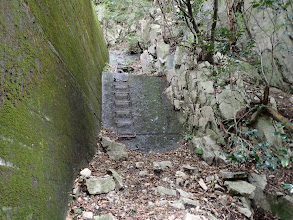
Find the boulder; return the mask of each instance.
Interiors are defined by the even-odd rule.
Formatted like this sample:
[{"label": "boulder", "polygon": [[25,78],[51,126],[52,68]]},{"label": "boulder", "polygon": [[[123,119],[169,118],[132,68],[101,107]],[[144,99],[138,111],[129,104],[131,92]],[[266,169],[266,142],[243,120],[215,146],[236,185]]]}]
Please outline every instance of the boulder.
[{"label": "boulder", "polygon": [[152,69],[152,60],[153,60],[151,55],[149,55],[147,50],[145,50],[140,56],[140,60],[142,68],[143,73],[150,73]]},{"label": "boulder", "polygon": [[166,60],[165,59],[169,53],[170,49],[170,45],[167,44],[162,41],[161,41],[157,43],[157,48],[156,46],[157,54],[157,58],[162,60]]},{"label": "boulder", "polygon": [[107,193],[114,190],[115,188],[115,182],[113,177],[112,176],[109,176],[105,177],[91,177],[88,179],[86,179],[85,185],[87,186],[87,190],[89,193],[89,194],[93,195]]},{"label": "boulder", "polygon": [[101,144],[103,148],[106,152],[108,154],[109,158],[115,160],[115,161],[126,160],[128,159],[128,154],[126,151],[126,147],[124,144],[118,143],[114,141],[107,137],[102,137],[102,139]]},{"label": "boulder", "polygon": [[253,185],[245,181],[239,180],[235,181],[225,181],[224,185],[227,186],[228,190],[228,192],[234,195],[236,195],[246,197],[250,199],[253,199],[255,195],[255,191],[256,187]]}]

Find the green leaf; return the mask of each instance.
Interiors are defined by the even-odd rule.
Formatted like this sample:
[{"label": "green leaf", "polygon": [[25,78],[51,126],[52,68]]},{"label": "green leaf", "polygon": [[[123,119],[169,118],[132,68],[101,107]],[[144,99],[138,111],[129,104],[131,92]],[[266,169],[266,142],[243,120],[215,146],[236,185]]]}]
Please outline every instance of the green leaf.
[{"label": "green leaf", "polygon": [[287,167],[289,164],[289,159],[287,158],[283,158],[281,161],[281,163],[283,167]]},{"label": "green leaf", "polygon": [[290,6],[290,2],[288,2],[284,5],[284,9],[286,9]]},{"label": "green leaf", "polygon": [[293,189],[293,185],[291,184],[283,184],[282,187],[284,189],[292,190]]},{"label": "green leaf", "polygon": [[203,155],[204,152],[202,147],[199,147],[195,149],[195,153],[199,155]]},{"label": "green leaf", "polygon": [[279,152],[284,155],[287,155],[288,153],[286,149],[280,149]]},{"label": "green leaf", "polygon": [[291,162],[293,162],[293,156],[290,157]]},{"label": "green leaf", "polygon": [[260,6],[260,4],[259,3],[255,3],[254,5],[253,3],[253,8],[256,8]]}]

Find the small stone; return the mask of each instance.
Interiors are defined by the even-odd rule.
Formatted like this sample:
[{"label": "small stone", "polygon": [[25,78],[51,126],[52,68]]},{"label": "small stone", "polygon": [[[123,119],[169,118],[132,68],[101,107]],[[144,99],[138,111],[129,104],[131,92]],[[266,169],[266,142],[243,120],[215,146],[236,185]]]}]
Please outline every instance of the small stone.
[{"label": "small stone", "polygon": [[177,177],[184,179],[184,180],[188,179],[188,174],[187,176],[184,172],[178,171],[177,171],[175,175]]},{"label": "small stone", "polygon": [[144,176],[148,175],[148,171],[146,170],[141,171],[139,172],[139,176]]},{"label": "small stone", "polygon": [[210,183],[214,181],[215,179],[214,175],[206,177],[206,182]]},{"label": "small stone", "polygon": [[159,186],[155,188],[155,191],[160,193],[161,194],[165,195],[176,196],[176,191],[171,189],[166,188],[161,186]]},{"label": "small stone", "polygon": [[237,210],[242,214],[246,216],[248,218],[250,218],[252,215],[252,213],[250,209],[237,206]]},{"label": "small stone", "polygon": [[180,197],[189,198],[193,198],[194,197],[192,193],[189,193],[184,191],[180,189],[176,189],[179,193]]},{"label": "small stone", "polygon": [[135,165],[137,169],[141,169],[144,168],[145,165],[144,162],[136,162]]},{"label": "small stone", "polygon": [[122,177],[113,169],[109,169],[110,173],[111,172],[116,184],[116,188],[117,190],[121,190],[123,188],[123,184]]},{"label": "small stone", "polygon": [[228,192],[234,195],[240,195],[244,197],[249,197],[247,198],[253,199],[255,195],[255,193],[254,193],[256,188],[255,186],[247,182],[240,180],[236,180],[238,181],[227,181],[223,184],[228,187]]},{"label": "small stone", "polygon": [[205,216],[197,215],[193,215],[189,213],[188,213],[184,216],[183,220],[207,220],[207,218],[203,217]]},{"label": "small stone", "polygon": [[92,195],[99,194],[107,193],[114,190],[115,188],[115,182],[113,178],[114,177],[109,176],[107,177],[92,177],[88,179],[86,179],[86,183],[85,184],[87,187],[88,192]]},{"label": "small stone", "polygon": [[92,219],[93,217],[93,212],[83,212],[82,215],[83,219]]},{"label": "small stone", "polygon": [[248,173],[246,172],[235,172],[225,171],[221,170],[220,173],[220,174],[222,177],[222,179],[227,180],[227,179],[232,180],[247,179],[248,177]]},{"label": "small stone", "polygon": [[189,165],[184,165],[181,167],[183,168],[181,169],[189,174],[192,174],[199,171],[198,170],[196,167],[193,167]]},{"label": "small stone", "polygon": [[169,202],[166,200],[162,200],[158,202],[158,206],[164,206]]},{"label": "small stone", "polygon": [[188,198],[180,198],[180,201],[185,205],[196,206],[200,206],[200,205],[199,201],[190,199]]},{"label": "small stone", "polygon": [[128,154],[126,150],[126,146],[124,144],[118,143],[114,141],[107,137],[102,137],[101,146],[105,149],[107,154],[108,154],[109,158],[115,160],[115,161],[126,160],[128,159]]},{"label": "small stone", "polygon": [[202,180],[204,179],[200,179],[198,182],[201,187],[206,191],[208,190],[208,188],[204,181]]},{"label": "small stone", "polygon": [[148,202],[148,206],[153,207],[154,205],[154,203],[150,201]]},{"label": "small stone", "polygon": [[108,213],[108,214],[100,216],[99,216],[98,220],[116,220],[116,218],[110,213]]},{"label": "small stone", "polygon": [[182,201],[177,200],[176,201],[170,202],[170,206],[171,206],[178,209],[185,209],[185,207],[183,203],[180,202]]},{"label": "small stone", "polygon": [[87,168],[83,169],[81,172],[80,170],[80,175],[86,177],[90,177],[91,175],[91,170],[90,170]]},{"label": "small stone", "polygon": [[155,169],[160,169],[171,168],[173,166],[171,161],[163,161],[159,162],[153,162],[153,165]]},{"label": "small stone", "polygon": [[74,188],[72,194],[76,196],[74,197],[78,197],[80,193],[80,186],[76,186],[78,187]]}]

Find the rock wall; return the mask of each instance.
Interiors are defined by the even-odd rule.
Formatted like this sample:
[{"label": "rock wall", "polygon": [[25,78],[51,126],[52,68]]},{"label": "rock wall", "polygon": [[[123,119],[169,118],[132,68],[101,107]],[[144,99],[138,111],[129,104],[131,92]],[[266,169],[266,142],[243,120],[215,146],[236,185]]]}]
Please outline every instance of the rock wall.
[{"label": "rock wall", "polygon": [[61,219],[65,217],[66,206],[74,177],[79,168],[89,160],[95,151],[96,137],[101,121],[101,71],[108,58],[108,53],[105,43],[104,38],[90,0],[77,1],[73,0],[0,0],[0,179],[0,219]]}]

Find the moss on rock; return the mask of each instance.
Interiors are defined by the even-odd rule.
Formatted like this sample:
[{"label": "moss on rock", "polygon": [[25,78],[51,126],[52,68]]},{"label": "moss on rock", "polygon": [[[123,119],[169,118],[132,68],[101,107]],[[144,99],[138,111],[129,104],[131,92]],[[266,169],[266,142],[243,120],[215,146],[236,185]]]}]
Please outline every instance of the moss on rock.
[{"label": "moss on rock", "polygon": [[95,152],[96,138],[101,120],[101,71],[108,58],[108,53],[105,42],[90,0],[77,1],[71,0],[0,0],[0,130],[0,188],[0,219],[61,219],[65,216],[66,206],[71,188],[72,181],[80,167],[88,161]]}]

